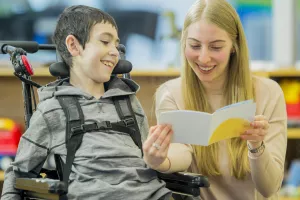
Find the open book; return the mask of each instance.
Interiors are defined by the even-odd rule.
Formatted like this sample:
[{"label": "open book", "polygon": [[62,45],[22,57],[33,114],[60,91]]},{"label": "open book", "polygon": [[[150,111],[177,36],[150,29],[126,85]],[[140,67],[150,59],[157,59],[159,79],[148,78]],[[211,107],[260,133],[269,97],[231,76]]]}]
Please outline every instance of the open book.
[{"label": "open book", "polygon": [[174,132],[172,143],[179,143],[192,144],[206,146],[219,141],[240,136],[241,132],[242,133],[250,127],[250,123],[254,118],[256,110],[256,103],[253,102],[253,100],[248,100],[226,106],[217,110],[212,114],[204,112],[193,111],[185,110],[177,110],[164,112],[160,114],[158,124],[171,124]]}]

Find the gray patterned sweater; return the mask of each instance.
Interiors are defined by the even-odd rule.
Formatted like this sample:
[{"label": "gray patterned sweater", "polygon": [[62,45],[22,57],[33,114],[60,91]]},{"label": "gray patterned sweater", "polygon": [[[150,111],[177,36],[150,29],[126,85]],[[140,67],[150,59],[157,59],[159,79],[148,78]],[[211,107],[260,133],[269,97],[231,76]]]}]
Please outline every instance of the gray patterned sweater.
[{"label": "gray patterned sweater", "polygon": [[[21,138],[15,160],[6,171],[1,200],[12,199],[20,199],[19,192],[14,187],[16,177],[21,177],[23,173],[27,173],[28,176],[35,177],[42,167],[49,169],[55,169],[54,154],[59,154],[65,162],[66,156],[65,136],[66,124],[66,119],[62,109],[56,97],[62,95],[76,95],[83,111],[85,121],[91,120],[95,120],[99,122],[106,121],[116,122],[120,120],[112,100],[112,96],[130,95],[132,106],[141,132],[142,142],[146,139],[148,132],[148,126],[147,119],[141,106],[135,95],[139,88],[137,84],[131,80],[114,77],[111,81],[106,84],[106,92],[99,100],[77,88],[72,86],[67,81],[55,82],[43,87],[38,90],[40,102],[30,121],[30,126]],[[109,130],[104,131],[97,131],[85,133],[80,147],[76,153],[69,180],[68,199],[110,199],[114,200],[118,199],[143,200],[155,200],[166,197],[166,200],[170,195],[170,191],[165,188],[165,183],[159,180],[156,175],[155,171],[147,167],[143,160],[141,152],[128,134]]]}]

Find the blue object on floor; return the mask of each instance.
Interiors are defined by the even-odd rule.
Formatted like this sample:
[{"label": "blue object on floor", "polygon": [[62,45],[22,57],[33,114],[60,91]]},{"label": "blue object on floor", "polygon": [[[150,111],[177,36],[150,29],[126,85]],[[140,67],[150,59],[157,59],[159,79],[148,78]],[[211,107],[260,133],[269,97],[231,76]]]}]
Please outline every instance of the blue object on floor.
[{"label": "blue object on floor", "polygon": [[288,177],[286,181],[286,184],[289,185],[296,186],[296,187],[300,186],[300,160],[297,159],[297,160],[292,161],[289,171],[289,173]]}]

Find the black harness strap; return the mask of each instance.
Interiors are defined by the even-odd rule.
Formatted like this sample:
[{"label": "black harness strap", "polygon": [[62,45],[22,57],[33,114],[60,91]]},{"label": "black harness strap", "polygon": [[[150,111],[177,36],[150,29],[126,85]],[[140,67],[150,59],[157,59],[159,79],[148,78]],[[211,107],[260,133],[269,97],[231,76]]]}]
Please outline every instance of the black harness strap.
[{"label": "black harness strap", "polygon": [[132,138],[135,143],[140,149],[143,155],[142,145],[141,136],[139,128],[133,109],[131,104],[130,97],[127,95],[123,96],[121,96],[113,97],[113,101],[116,108],[118,114],[123,123],[124,123],[123,126],[131,128],[132,130],[130,133],[131,138]]},{"label": "black harness strap", "polygon": [[66,184],[66,188],[68,188],[69,177],[71,172],[71,168],[74,161],[75,155],[76,152],[81,145],[84,133],[93,131],[102,130],[113,130],[130,134],[131,137],[137,146],[141,149],[141,150],[143,156],[141,137],[139,129],[135,115],[132,108],[129,96],[125,96],[119,97],[113,99],[116,109],[121,121],[115,123],[111,123],[108,121],[104,121],[100,123],[96,122],[88,124],[85,124],[83,112],[79,103],[76,97],[72,96],[58,96],[57,98],[65,114],[66,118],[66,139],[65,137],[67,152],[66,163],[64,164],[60,157],[56,155],[55,158],[58,174],[61,180]]},{"label": "black harness strap", "polygon": [[121,122],[112,123],[109,121],[104,121],[100,123],[96,122],[88,124],[82,124],[81,126],[73,127],[72,129],[72,133],[75,134],[83,134],[87,132],[97,131],[102,130],[112,130],[120,132],[127,133],[131,134],[133,131],[131,128],[123,126],[124,122],[120,121]]},{"label": "black harness strap", "polygon": [[71,169],[75,156],[75,154],[77,150],[80,146],[82,141],[83,135],[84,134],[72,134],[72,131],[73,127],[77,127],[82,125],[83,123],[84,125],[84,116],[80,105],[76,97],[70,96],[59,96],[57,98],[66,116],[66,144],[67,150],[66,163],[63,168],[63,179],[68,189],[69,174],[70,176]]}]

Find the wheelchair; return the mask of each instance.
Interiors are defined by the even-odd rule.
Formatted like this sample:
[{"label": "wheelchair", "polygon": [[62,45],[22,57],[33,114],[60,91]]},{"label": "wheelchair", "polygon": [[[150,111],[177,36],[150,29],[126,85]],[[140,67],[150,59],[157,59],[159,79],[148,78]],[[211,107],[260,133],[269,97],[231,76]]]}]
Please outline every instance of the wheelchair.
[{"label": "wheelchair", "polygon": [[[22,81],[25,113],[25,125],[28,129],[30,118],[33,112],[33,107],[32,103],[36,104],[34,97],[34,92],[33,87],[40,87],[40,85],[32,81],[31,77],[33,74],[33,70],[26,57],[26,52],[34,53],[40,49],[47,50],[56,50],[55,45],[41,45],[35,42],[21,41],[0,41],[0,52],[10,54],[11,61],[15,70],[15,75]],[[23,199],[27,200],[34,199],[50,199],[57,200],[66,199],[67,187],[65,183],[60,178],[62,175],[62,171],[61,167],[63,164],[59,159],[55,159],[56,166],[56,170],[52,171],[42,170],[44,174],[43,178],[16,178],[15,188],[21,191]],[[209,187],[209,180],[203,175],[180,172],[170,174],[166,174],[157,172],[157,176],[166,183],[166,187],[172,191],[172,196],[174,200],[184,199],[188,196],[196,197],[200,195],[200,187]],[[119,45],[120,59],[117,65],[113,71],[112,76],[121,76],[130,79],[130,73],[132,69],[132,65],[125,57],[126,50],[124,45]],[[50,74],[58,79],[69,77],[69,72],[67,67],[62,60],[57,52],[57,62],[50,65],[49,70]]]}]

